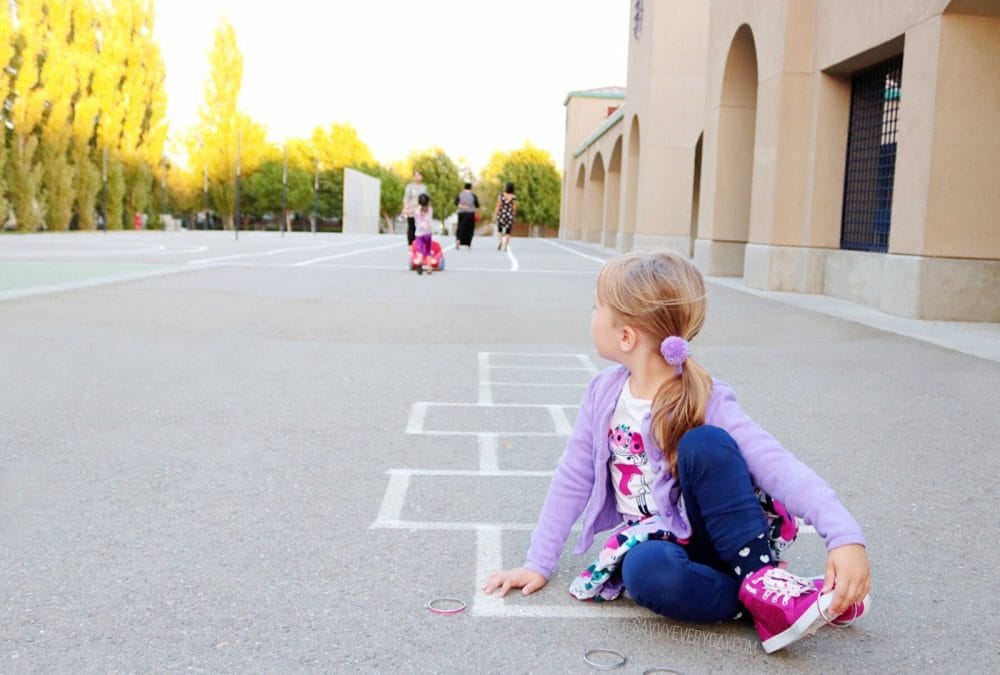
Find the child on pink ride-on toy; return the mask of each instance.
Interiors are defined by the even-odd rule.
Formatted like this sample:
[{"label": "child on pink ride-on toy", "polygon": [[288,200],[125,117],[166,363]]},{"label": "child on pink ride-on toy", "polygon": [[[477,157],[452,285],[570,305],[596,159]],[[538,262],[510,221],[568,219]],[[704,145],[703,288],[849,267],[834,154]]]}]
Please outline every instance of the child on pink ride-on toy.
[{"label": "child on pink ride-on toy", "polygon": [[432,224],[433,208],[429,205],[430,199],[428,194],[424,193],[418,196],[418,205],[415,215],[415,236],[411,256],[411,269],[415,268],[418,274],[431,273],[440,266],[441,258],[441,251],[440,246],[435,244],[432,239]]}]

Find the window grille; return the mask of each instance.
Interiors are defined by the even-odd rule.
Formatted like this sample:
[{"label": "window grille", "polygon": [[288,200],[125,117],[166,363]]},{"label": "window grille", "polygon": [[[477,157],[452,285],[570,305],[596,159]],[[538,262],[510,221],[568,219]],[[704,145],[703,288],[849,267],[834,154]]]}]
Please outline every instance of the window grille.
[{"label": "window grille", "polygon": [[884,252],[888,250],[896,153],[896,140],[901,91],[902,57],[899,56],[858,72],[852,78],[852,91],[844,189],[841,241],[841,249]]}]

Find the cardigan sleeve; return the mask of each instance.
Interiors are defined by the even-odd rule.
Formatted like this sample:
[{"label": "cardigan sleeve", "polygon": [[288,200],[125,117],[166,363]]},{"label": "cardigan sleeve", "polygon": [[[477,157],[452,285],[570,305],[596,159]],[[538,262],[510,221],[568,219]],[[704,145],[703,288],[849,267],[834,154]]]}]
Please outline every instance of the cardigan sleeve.
[{"label": "cardigan sleeve", "polygon": [[537,523],[532,533],[525,567],[539,573],[548,578],[556,565],[573,525],[584,510],[592,493],[595,479],[593,452],[593,426],[596,384],[602,375],[597,375],[591,382],[579,409],[574,427],[569,437],[563,454],[557,466]]}]

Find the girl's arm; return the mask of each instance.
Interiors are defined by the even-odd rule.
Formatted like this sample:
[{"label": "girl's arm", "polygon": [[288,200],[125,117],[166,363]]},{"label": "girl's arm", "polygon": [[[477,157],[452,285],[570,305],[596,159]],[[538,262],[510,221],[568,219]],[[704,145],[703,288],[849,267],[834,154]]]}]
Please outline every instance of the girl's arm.
[{"label": "girl's arm", "polygon": [[536,526],[533,531],[525,566],[548,577],[556,565],[572,527],[586,506],[594,487],[595,475],[594,465],[593,432],[596,383],[603,377],[599,374],[593,378],[581,403],[574,426],[552,480]]},{"label": "girl's arm", "polygon": [[786,449],[769,433],[760,427],[742,410],[730,386],[720,383],[715,384],[721,395],[711,420],[706,419],[706,423],[721,426],[733,437],[746,461],[755,485],[785,504],[792,514],[802,517],[807,524],[813,525],[824,541],[828,550],[847,544],[865,544],[860,526],[839,500],[831,487],[811,469]]}]

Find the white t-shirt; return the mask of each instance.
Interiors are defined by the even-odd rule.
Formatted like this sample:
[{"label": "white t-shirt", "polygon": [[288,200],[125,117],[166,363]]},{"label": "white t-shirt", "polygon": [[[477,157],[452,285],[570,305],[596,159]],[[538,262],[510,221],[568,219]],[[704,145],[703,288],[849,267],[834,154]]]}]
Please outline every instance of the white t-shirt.
[{"label": "white t-shirt", "polygon": [[652,486],[655,473],[649,465],[641,432],[643,418],[651,409],[652,400],[635,398],[631,393],[629,378],[625,383],[615,409],[608,434],[608,446],[611,453],[609,464],[610,475],[614,486],[618,511],[625,516],[646,516],[655,514],[659,511],[653,497]]}]

